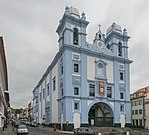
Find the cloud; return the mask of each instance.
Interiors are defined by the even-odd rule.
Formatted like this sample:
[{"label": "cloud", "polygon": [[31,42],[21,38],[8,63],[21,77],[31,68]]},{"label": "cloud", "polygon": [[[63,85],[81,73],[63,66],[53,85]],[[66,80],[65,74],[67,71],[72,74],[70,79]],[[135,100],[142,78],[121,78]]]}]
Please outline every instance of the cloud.
[{"label": "cloud", "polygon": [[121,24],[122,28],[127,27],[128,33],[131,37],[129,41],[129,58],[134,61],[131,65],[131,92],[137,89],[148,85],[148,78],[149,74],[148,65],[149,38],[148,34],[149,28],[149,20],[148,16],[149,12],[149,2],[146,0],[137,1],[135,0],[127,0],[123,1],[117,0],[92,0],[94,1],[86,0],[59,0],[43,0],[45,1],[37,0],[33,0],[29,1],[25,0],[15,0],[11,1],[7,0],[2,0],[4,1],[0,1],[0,33],[4,38],[6,53],[8,67],[9,79],[9,87],[11,102],[12,107],[26,107],[30,100],[32,100],[32,91],[51,62],[53,58],[58,51],[58,36],[56,32],[55,32],[61,18],[67,5],[76,7],[80,13],[85,12],[88,21],[90,22],[87,28],[87,41],[92,42],[94,38],[95,34],[98,30],[98,24],[101,24],[103,33],[105,33],[107,28],[114,22]]}]

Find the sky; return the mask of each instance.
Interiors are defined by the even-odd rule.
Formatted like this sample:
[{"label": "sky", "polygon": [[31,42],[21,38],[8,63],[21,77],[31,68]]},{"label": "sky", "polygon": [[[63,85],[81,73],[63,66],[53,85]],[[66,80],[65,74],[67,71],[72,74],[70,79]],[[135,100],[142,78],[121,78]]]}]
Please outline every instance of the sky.
[{"label": "sky", "polygon": [[89,24],[87,28],[87,42],[92,43],[95,36],[95,34],[98,30],[98,26],[100,23],[102,32],[106,33],[107,28],[114,22],[121,25],[122,29],[126,28],[129,36],[131,37],[129,40],[129,59],[133,61],[130,68],[130,73],[131,93],[138,89],[149,85],[149,59],[149,33],[148,35],[149,27],[149,0],[0,0],[0,34],[4,39],[5,51],[6,55],[8,72],[10,97],[11,103],[11,107],[16,108],[25,108],[32,99],[32,91],[39,81],[49,65],[58,51],[58,36],[56,32],[57,27],[62,16],[65,10],[65,6],[72,6],[78,9],[80,13],[85,12],[87,20]]}]

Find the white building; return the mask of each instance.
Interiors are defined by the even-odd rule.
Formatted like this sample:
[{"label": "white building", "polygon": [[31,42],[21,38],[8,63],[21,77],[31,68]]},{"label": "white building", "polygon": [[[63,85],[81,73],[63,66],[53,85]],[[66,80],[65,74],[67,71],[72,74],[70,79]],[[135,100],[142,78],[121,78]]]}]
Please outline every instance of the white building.
[{"label": "white building", "polygon": [[142,88],[138,90],[131,94],[130,98],[131,102],[131,111],[132,117],[131,115],[132,121],[132,126],[137,127],[148,128],[149,125],[147,124],[149,123],[148,118],[149,114],[148,116],[149,112],[148,106],[149,90],[149,86]]},{"label": "white building", "polygon": [[130,38],[127,34],[126,29],[122,30],[120,25],[114,23],[106,30],[106,35],[99,29],[96,34],[92,44],[87,43],[86,39],[87,35],[86,30],[89,23],[86,19],[85,13],[79,14],[79,12],[76,8],[70,7],[66,7],[65,12],[62,18],[56,31],[59,37],[59,51],[56,55],[54,59],[45,72],[33,91],[33,109],[34,121],[38,123],[44,123],[52,125],[56,123],[58,127],[65,128],[69,125],[69,129],[76,128],[82,126],[90,125],[99,126],[121,126],[122,122],[124,125],[122,126],[131,126],[130,101],[130,77],[129,68],[131,61],[128,57],[128,39]]},{"label": "white building", "polygon": [[145,111],[146,109],[145,116],[145,129],[149,129],[149,97],[147,100],[146,98],[145,105]]}]

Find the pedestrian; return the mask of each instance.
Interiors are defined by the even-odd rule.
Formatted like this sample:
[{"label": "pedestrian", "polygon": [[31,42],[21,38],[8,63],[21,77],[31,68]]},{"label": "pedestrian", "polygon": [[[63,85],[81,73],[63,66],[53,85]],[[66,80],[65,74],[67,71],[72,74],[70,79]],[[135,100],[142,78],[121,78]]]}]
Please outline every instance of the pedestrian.
[{"label": "pedestrian", "polygon": [[56,131],[56,123],[54,123],[54,131]]},{"label": "pedestrian", "polygon": [[2,132],[4,132],[4,124],[2,127]]}]

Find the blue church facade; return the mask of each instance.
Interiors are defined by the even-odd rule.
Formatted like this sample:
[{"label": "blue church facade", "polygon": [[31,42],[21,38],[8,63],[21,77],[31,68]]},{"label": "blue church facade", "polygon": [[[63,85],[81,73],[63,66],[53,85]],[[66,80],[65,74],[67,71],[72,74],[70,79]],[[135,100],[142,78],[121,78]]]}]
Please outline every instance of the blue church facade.
[{"label": "blue church facade", "polygon": [[128,127],[131,123],[130,102],[130,73],[129,68],[131,61],[128,57],[128,39],[130,38],[127,34],[127,29],[121,30],[121,26],[114,23],[108,28],[105,36],[100,29],[100,27],[96,34],[92,44],[86,43],[86,35],[87,37],[86,28],[89,23],[86,19],[85,13],[79,14],[79,12],[76,8],[70,7],[66,7],[65,12],[62,18],[56,31],[59,36],[59,51],[56,55],[54,59],[45,72],[42,77],[33,91],[33,112],[34,122],[50,124],[56,123],[60,128],[65,129],[67,125],[71,128],[76,128],[82,125],[90,125],[102,127],[107,126],[122,126],[123,124]]}]

